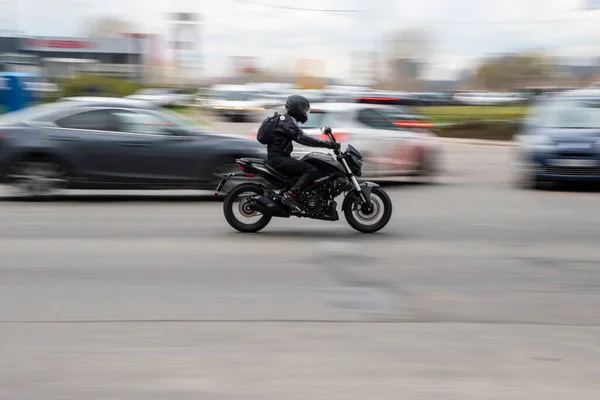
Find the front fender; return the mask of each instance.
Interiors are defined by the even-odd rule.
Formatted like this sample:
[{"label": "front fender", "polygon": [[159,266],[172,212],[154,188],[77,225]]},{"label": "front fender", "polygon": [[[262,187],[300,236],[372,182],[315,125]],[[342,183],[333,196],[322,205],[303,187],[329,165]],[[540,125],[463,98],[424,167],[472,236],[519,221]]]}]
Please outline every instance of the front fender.
[{"label": "front fender", "polygon": [[[370,200],[370,196],[373,188],[378,187],[380,187],[380,185],[373,182],[367,182],[369,181],[365,182],[364,182],[359,185],[361,189],[362,192],[367,200],[367,201]],[[360,198],[360,195],[358,191],[354,188],[347,194],[346,198]]]}]

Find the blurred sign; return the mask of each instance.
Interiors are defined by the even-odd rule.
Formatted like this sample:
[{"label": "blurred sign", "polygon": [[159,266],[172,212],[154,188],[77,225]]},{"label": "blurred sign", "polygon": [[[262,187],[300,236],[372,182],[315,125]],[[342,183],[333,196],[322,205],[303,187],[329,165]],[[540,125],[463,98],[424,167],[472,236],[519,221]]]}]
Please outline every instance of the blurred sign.
[{"label": "blurred sign", "polygon": [[202,19],[201,14],[195,13],[181,12],[179,13],[173,13],[169,14],[170,28],[170,47],[174,54],[174,61],[178,67],[191,68],[200,68],[198,60],[200,60],[199,46],[200,42],[200,26]]},{"label": "blurred sign", "polygon": [[21,42],[21,49],[34,52],[51,52],[94,53],[112,53],[135,54],[136,50],[132,46],[132,39],[128,38],[105,38],[93,39],[71,38],[24,38]]},{"label": "blurred sign", "polygon": [[44,48],[55,49],[84,49],[95,48],[100,47],[98,43],[93,41],[77,40],[67,40],[45,39],[26,39],[25,44],[30,47]]},{"label": "blurred sign", "polygon": [[172,26],[171,30],[172,36],[171,44],[173,49],[178,50],[195,50],[199,42],[199,32],[197,20],[199,18],[196,14],[184,13],[174,13],[175,18],[171,20]]}]

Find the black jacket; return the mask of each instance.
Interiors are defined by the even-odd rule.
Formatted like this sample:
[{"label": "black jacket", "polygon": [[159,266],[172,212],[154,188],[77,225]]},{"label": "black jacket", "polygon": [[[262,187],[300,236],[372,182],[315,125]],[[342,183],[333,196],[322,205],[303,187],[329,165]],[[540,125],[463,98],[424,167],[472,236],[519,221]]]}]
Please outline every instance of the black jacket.
[{"label": "black jacket", "polygon": [[273,132],[273,136],[271,142],[267,147],[268,157],[270,159],[274,157],[291,157],[291,153],[293,152],[293,146],[292,142],[296,142],[302,145],[313,147],[321,147],[326,148],[330,147],[329,142],[320,140],[305,134],[296,124],[289,114],[281,115],[276,128]]}]

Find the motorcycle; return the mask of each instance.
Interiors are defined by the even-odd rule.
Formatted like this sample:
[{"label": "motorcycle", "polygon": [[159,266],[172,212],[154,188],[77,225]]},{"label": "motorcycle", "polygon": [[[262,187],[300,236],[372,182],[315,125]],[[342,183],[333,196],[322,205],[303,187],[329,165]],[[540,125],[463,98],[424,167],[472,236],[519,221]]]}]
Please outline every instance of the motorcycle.
[{"label": "motorcycle", "polygon": [[[223,205],[224,216],[230,226],[241,232],[258,232],[267,226],[273,217],[288,218],[292,216],[318,220],[339,221],[336,198],[345,192],[342,208],[346,220],[353,229],[363,233],[374,233],[384,228],[392,217],[392,203],[390,197],[378,184],[371,182],[358,183],[357,177],[362,176],[363,162],[363,155],[349,143],[345,151],[341,151],[341,146],[335,139],[329,128],[322,131],[337,145],[334,150],[335,158],[329,153],[313,152],[305,155],[302,160],[316,167],[322,176],[314,181],[296,198],[300,211],[290,208],[282,202],[283,193],[291,188],[299,176],[286,176],[267,164],[263,159],[245,158],[236,159],[236,163],[242,172],[223,174],[214,195],[219,194],[229,178],[238,176],[262,178],[274,187],[270,188],[261,182],[242,183],[236,186],[226,195]],[[235,211],[239,211],[240,217],[235,215]]]}]

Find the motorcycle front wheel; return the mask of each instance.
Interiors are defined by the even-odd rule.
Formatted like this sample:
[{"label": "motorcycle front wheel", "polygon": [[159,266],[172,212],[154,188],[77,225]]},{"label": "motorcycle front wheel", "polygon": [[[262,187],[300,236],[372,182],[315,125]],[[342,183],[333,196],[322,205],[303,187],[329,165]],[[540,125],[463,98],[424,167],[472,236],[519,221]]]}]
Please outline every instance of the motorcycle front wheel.
[{"label": "motorcycle front wheel", "polygon": [[352,228],[362,233],[374,233],[384,228],[390,220],[392,215],[392,203],[388,194],[382,188],[376,187],[372,189],[370,198],[371,210],[365,210],[359,199],[351,197],[346,197],[342,206],[346,220]]},{"label": "motorcycle front wheel", "polygon": [[247,207],[247,199],[252,196],[263,194],[263,189],[259,186],[255,184],[240,184],[229,191],[224,200],[223,207],[224,215],[230,226],[239,231],[245,233],[251,233],[260,231],[267,226],[271,218]]}]

